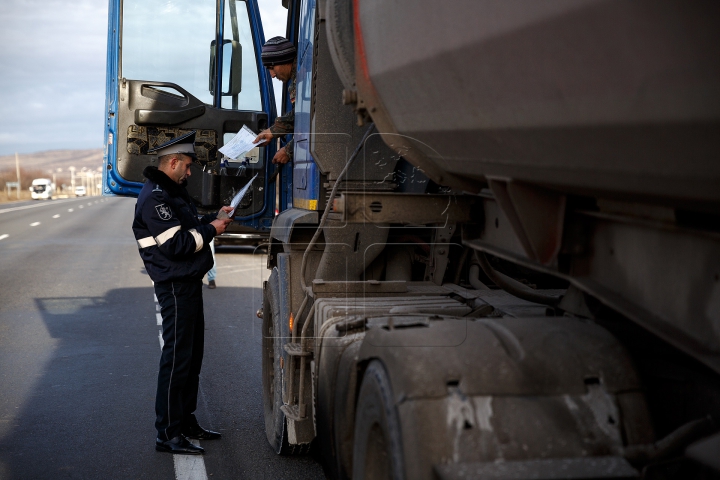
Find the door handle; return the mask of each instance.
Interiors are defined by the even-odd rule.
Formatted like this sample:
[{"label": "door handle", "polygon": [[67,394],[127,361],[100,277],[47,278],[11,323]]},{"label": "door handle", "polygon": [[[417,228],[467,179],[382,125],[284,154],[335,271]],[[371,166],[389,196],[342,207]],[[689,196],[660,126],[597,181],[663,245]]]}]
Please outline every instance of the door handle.
[{"label": "door handle", "polygon": [[200,105],[195,107],[179,110],[157,110],[137,109],[134,113],[135,125],[176,125],[200,116],[205,113],[205,105]]}]

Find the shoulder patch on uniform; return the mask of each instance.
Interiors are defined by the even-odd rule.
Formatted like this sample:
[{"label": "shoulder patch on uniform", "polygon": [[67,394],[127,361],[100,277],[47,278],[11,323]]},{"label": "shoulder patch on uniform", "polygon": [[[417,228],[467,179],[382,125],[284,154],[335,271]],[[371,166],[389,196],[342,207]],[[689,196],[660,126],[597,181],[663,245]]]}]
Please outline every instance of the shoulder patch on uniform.
[{"label": "shoulder patch on uniform", "polygon": [[162,192],[162,190],[159,185],[160,184],[155,184],[155,188],[151,191],[154,192]]},{"label": "shoulder patch on uniform", "polygon": [[155,206],[155,208],[161,220],[170,220],[172,217],[172,212],[170,208],[164,204],[160,204],[160,205]]}]

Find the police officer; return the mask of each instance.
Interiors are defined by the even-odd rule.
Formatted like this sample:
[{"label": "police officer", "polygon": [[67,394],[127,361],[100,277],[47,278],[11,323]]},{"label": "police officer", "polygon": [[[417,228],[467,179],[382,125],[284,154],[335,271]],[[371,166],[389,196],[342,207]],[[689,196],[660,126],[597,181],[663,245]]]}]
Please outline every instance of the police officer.
[{"label": "police officer", "polygon": [[[205,450],[190,443],[187,438],[209,440],[221,438],[221,434],[201,428],[194,414],[196,407],[204,344],[204,322],[202,292],[202,278],[214,264],[209,245],[215,236],[224,232],[231,219],[216,219],[216,213],[199,218],[196,208],[185,188],[192,162],[197,159],[194,148],[195,131],[178,137],[148,152],[158,154],[159,160],[158,167],[148,166],[143,173],[147,179],[137,199],[133,229],[141,257],[152,281],[163,319],[162,336],[164,343],[161,356],[156,397],[156,450],[177,454],[202,454]],[[227,213],[231,207],[222,207]]]},{"label": "police officer", "polygon": [[[261,132],[253,142],[261,146],[267,145],[274,138],[294,133],[294,108],[296,93],[296,81],[297,71],[296,48],[292,43],[283,37],[270,38],[262,47],[261,58],[263,64],[268,70],[272,78],[288,83],[288,94],[293,108],[284,115],[276,118],[273,126]],[[293,159],[294,149],[294,143],[292,139],[287,145],[279,150],[273,158],[272,163],[277,164],[284,164]]]}]

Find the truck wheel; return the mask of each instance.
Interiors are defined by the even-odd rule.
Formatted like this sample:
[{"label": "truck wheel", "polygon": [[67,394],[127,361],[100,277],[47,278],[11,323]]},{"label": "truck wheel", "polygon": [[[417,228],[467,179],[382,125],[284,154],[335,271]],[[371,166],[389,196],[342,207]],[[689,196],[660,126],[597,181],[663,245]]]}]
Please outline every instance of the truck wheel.
[{"label": "truck wheel", "polygon": [[353,451],[353,480],[378,479],[399,480],[404,479],[404,464],[399,417],[393,401],[392,391],[388,375],[382,363],[376,359],[369,364],[365,372],[359,394],[355,420],[355,427]]},{"label": "truck wheel", "polygon": [[277,272],[274,269],[265,286],[263,298],[262,345],[262,374],[264,414],[267,440],[276,453],[281,454],[283,444],[287,444],[284,413],[279,409],[282,405],[282,373],[280,367],[280,339],[276,337],[279,333],[279,314],[277,289]]},{"label": "truck wheel", "polygon": [[287,438],[287,431],[285,415],[280,408],[283,404],[282,397],[282,371],[281,367],[282,349],[278,296],[278,277],[277,270],[273,269],[264,289],[263,301],[262,342],[262,375],[264,415],[267,439],[272,449],[280,455],[306,454],[309,450],[309,445],[289,445]]}]

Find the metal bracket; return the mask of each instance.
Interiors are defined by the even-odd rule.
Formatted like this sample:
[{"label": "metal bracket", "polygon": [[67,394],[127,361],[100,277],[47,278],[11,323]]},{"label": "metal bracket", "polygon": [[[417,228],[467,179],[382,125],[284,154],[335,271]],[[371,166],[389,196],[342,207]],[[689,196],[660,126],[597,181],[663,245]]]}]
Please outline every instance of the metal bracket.
[{"label": "metal bracket", "polygon": [[366,281],[351,281],[347,282],[339,281],[325,281],[321,279],[314,279],[312,285],[312,290],[313,294],[327,295],[340,294],[356,294],[379,293],[404,293],[408,291],[406,281],[386,281],[382,282],[374,280]]},{"label": "metal bracket", "polygon": [[474,196],[464,195],[407,194],[380,192],[345,192],[333,201],[333,212],[341,213],[343,221],[349,223],[403,224],[424,225],[432,224],[445,225],[473,221],[482,209],[473,207],[480,204],[480,199]]},{"label": "metal bracket", "polygon": [[280,407],[281,411],[285,414],[286,417],[294,421],[303,421],[306,417],[306,412],[304,407],[301,412],[298,405],[287,405],[287,404]]},{"label": "metal bracket", "polygon": [[438,285],[442,285],[442,281],[447,267],[450,241],[455,230],[455,225],[453,224],[435,230],[434,235],[434,240],[431,246],[431,251],[429,257],[430,261],[426,267],[425,280],[430,281]]}]

